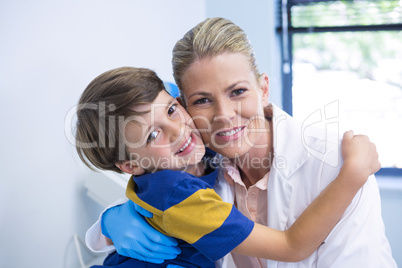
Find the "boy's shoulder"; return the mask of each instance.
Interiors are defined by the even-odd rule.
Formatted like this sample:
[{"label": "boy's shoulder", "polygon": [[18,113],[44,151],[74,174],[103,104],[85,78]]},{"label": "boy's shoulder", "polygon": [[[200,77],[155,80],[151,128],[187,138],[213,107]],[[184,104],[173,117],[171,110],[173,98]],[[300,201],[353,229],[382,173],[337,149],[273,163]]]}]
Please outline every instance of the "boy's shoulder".
[{"label": "boy's shoulder", "polygon": [[206,188],[211,188],[214,184],[217,177],[217,169],[208,170],[207,174],[201,177],[197,177],[184,171],[164,170],[159,171],[152,173],[145,174],[137,177],[132,177],[136,185],[135,191],[139,193],[147,191],[151,191],[154,193],[158,192],[161,193],[166,192],[170,192],[178,188],[187,188],[191,189]]},{"label": "boy's shoulder", "polygon": [[205,167],[205,176],[198,177],[184,171],[170,170],[166,169],[151,173],[147,173],[139,176],[133,176],[132,178],[137,185],[147,185],[158,188],[162,187],[167,188],[176,188],[178,184],[181,184],[185,182],[190,182],[198,187],[206,183],[213,187],[214,184],[217,177],[217,171],[218,167],[216,157],[217,154],[213,151],[209,149],[207,149],[203,159]]},{"label": "boy's shoulder", "polygon": [[203,159],[206,169],[206,174],[201,177],[197,177],[184,171],[164,170],[132,177],[128,186],[127,191],[134,192],[137,197],[143,201],[156,208],[163,210],[167,208],[171,202],[175,202],[179,200],[183,200],[200,190],[207,189],[212,189],[218,176],[218,169],[216,165],[212,160],[214,159],[216,153],[208,149]]},{"label": "boy's shoulder", "polygon": [[205,189],[212,189],[218,174],[218,170],[217,169],[202,177],[197,177],[185,172],[180,171],[164,170],[132,178],[131,180],[134,180],[134,189],[127,189],[130,191],[134,190],[136,196],[143,201],[152,206],[162,211],[167,209],[172,206],[172,203],[179,203],[183,200],[189,197],[198,191]]}]

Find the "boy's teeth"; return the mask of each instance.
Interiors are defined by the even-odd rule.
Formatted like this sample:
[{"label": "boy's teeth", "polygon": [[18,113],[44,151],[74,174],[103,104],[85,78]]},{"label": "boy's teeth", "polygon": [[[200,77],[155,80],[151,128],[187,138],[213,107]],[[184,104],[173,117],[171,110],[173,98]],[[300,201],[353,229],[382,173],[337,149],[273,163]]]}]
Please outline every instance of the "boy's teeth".
[{"label": "boy's teeth", "polygon": [[218,135],[223,136],[228,136],[233,135],[241,130],[243,128],[237,128],[239,129],[229,131],[223,132],[218,133]]},{"label": "boy's teeth", "polygon": [[184,146],[180,149],[179,149],[178,153],[179,153],[185,150],[191,142],[192,141],[192,137],[190,135],[190,137]]}]

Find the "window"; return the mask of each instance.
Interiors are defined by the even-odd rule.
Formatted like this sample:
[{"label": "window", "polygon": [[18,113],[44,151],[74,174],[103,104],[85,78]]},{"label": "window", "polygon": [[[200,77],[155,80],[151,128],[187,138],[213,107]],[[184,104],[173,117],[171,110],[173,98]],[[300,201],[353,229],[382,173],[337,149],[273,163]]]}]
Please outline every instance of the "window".
[{"label": "window", "polygon": [[402,175],[402,169],[402,0],[376,1],[369,0],[347,1],[284,0],[279,2],[282,8],[279,31],[282,35],[283,49],[283,108],[296,118],[303,121],[318,109],[331,106],[337,110],[336,114],[340,133],[352,128],[357,133],[367,134],[376,144],[383,167],[379,173],[390,175]]}]

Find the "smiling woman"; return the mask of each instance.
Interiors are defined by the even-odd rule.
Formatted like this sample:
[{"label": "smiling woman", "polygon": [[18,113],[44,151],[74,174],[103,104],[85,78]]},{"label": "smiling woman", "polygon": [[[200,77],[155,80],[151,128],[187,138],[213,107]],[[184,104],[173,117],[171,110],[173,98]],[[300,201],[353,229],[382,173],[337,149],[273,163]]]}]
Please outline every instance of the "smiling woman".
[{"label": "smiling woman", "polygon": [[219,153],[224,153],[228,158],[240,157],[251,148],[255,146],[263,147],[261,154],[266,155],[270,152],[269,143],[269,126],[264,115],[263,107],[267,105],[269,92],[268,77],[264,74],[260,76],[258,80],[248,66],[248,59],[241,53],[235,54],[223,54],[210,58],[206,58],[196,62],[189,67],[184,74],[182,81],[182,88],[186,93],[183,97],[187,110],[192,117],[204,140],[208,147]]}]

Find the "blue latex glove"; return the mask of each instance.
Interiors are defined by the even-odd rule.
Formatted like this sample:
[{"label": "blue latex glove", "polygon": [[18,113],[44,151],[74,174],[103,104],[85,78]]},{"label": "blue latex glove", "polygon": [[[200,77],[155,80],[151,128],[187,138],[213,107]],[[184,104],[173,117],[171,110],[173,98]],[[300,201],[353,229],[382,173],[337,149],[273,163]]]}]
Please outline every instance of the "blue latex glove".
[{"label": "blue latex glove", "polygon": [[144,219],[136,210],[133,202],[130,200],[123,204],[110,208],[104,212],[101,221],[102,234],[111,239],[116,247],[116,251],[121,255],[152,263],[162,263],[164,260],[176,258],[180,252],[180,248],[177,247],[177,241],[173,238],[165,235],[159,232],[149,225]]},{"label": "blue latex glove", "polygon": [[134,203],[135,210],[143,216],[148,218],[152,218],[153,217],[153,213],[150,212],[138,205],[139,204]]},{"label": "blue latex glove", "polygon": [[[134,206],[137,212],[141,214],[143,216],[148,218],[152,218],[153,217],[153,213],[150,212],[138,205],[139,204],[134,203]],[[185,268],[187,267],[177,265],[175,264],[169,264],[165,267],[168,268]]]}]

